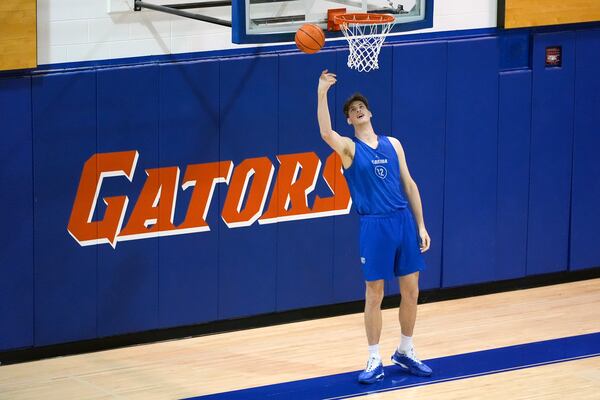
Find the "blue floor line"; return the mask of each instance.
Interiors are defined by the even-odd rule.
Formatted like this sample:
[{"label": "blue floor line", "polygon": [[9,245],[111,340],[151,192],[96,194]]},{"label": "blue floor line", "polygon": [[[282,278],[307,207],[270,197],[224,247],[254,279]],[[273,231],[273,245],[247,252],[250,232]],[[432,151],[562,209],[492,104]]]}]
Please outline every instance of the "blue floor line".
[{"label": "blue floor line", "polygon": [[385,380],[371,385],[360,385],[356,379],[359,371],[338,374],[251,388],[196,397],[190,399],[244,400],[263,399],[283,399],[287,400],[304,399],[342,399],[418,386],[438,383],[496,373],[592,357],[600,356],[600,332],[493,349],[424,360],[434,371],[432,376],[427,378],[412,376],[404,373],[394,366],[385,367]]}]

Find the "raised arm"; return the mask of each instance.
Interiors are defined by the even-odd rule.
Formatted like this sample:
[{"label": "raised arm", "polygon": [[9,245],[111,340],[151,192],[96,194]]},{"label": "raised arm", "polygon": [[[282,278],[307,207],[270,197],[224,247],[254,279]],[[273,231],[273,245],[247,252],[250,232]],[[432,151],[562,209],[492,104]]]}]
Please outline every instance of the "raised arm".
[{"label": "raised arm", "polygon": [[340,155],[344,168],[348,168],[352,163],[354,155],[354,142],[350,139],[340,135],[332,129],[327,96],[329,88],[336,82],[336,75],[324,70],[319,79],[318,90],[318,108],[317,113],[321,136],[324,141],[335,151]]}]

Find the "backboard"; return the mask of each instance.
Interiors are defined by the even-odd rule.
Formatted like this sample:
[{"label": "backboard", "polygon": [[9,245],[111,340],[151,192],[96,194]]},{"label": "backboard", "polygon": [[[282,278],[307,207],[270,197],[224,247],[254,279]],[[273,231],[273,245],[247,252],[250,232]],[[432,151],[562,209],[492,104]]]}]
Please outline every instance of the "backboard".
[{"label": "backboard", "polygon": [[393,14],[396,20],[392,32],[414,30],[432,27],[433,13],[433,0],[232,0],[232,42],[237,43],[261,43],[293,41],[295,33],[300,26],[307,23],[315,23],[323,29],[328,38],[341,36],[340,32],[327,31],[327,10],[345,8],[347,13],[360,12],[375,12]]}]

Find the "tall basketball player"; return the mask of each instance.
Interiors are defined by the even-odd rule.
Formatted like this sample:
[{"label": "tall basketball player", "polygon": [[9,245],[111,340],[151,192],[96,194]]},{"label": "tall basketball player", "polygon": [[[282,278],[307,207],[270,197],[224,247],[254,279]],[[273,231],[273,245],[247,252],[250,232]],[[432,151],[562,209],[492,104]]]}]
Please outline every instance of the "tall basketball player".
[{"label": "tall basketball player", "polygon": [[[341,136],[332,129],[327,98],[328,89],[336,83],[336,75],[324,70],[320,77],[318,87],[318,120],[322,139],[340,155],[354,204],[360,217],[360,260],[366,284],[366,296],[364,321],[369,350],[369,357],[365,370],[357,377],[360,383],[372,383],[384,378],[384,371],[379,350],[379,344],[382,326],[381,305],[384,294],[384,280],[399,279],[401,298],[399,317],[401,332],[400,344],[391,358],[392,362],[406,372],[421,376],[431,376],[432,370],[417,358],[412,341],[417,311],[419,272],[425,268],[422,252],[427,251],[430,245],[430,238],[425,227],[419,191],[409,172],[402,145],[396,138],[375,134],[371,122],[372,115],[366,98],[356,93],[345,102],[343,110],[348,124],[354,127],[354,138]],[[399,187],[402,183],[406,199]]]}]

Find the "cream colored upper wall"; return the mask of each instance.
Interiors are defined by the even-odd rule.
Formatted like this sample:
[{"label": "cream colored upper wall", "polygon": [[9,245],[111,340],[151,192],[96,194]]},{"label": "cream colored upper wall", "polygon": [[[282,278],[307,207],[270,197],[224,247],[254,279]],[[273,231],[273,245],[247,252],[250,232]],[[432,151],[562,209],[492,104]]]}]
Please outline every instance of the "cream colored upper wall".
[{"label": "cream colored upper wall", "polygon": [[[220,26],[148,10],[140,12],[131,11],[131,0],[38,0],[38,50],[39,64],[46,64],[164,54],[194,52],[247,47],[256,47],[261,45],[235,45],[231,43],[231,32],[230,28]],[[434,28],[409,33],[496,27],[496,0],[434,0]],[[201,10],[205,14],[229,20],[231,16],[231,7]],[[182,0],[146,0],[157,4],[182,3]]]}]

